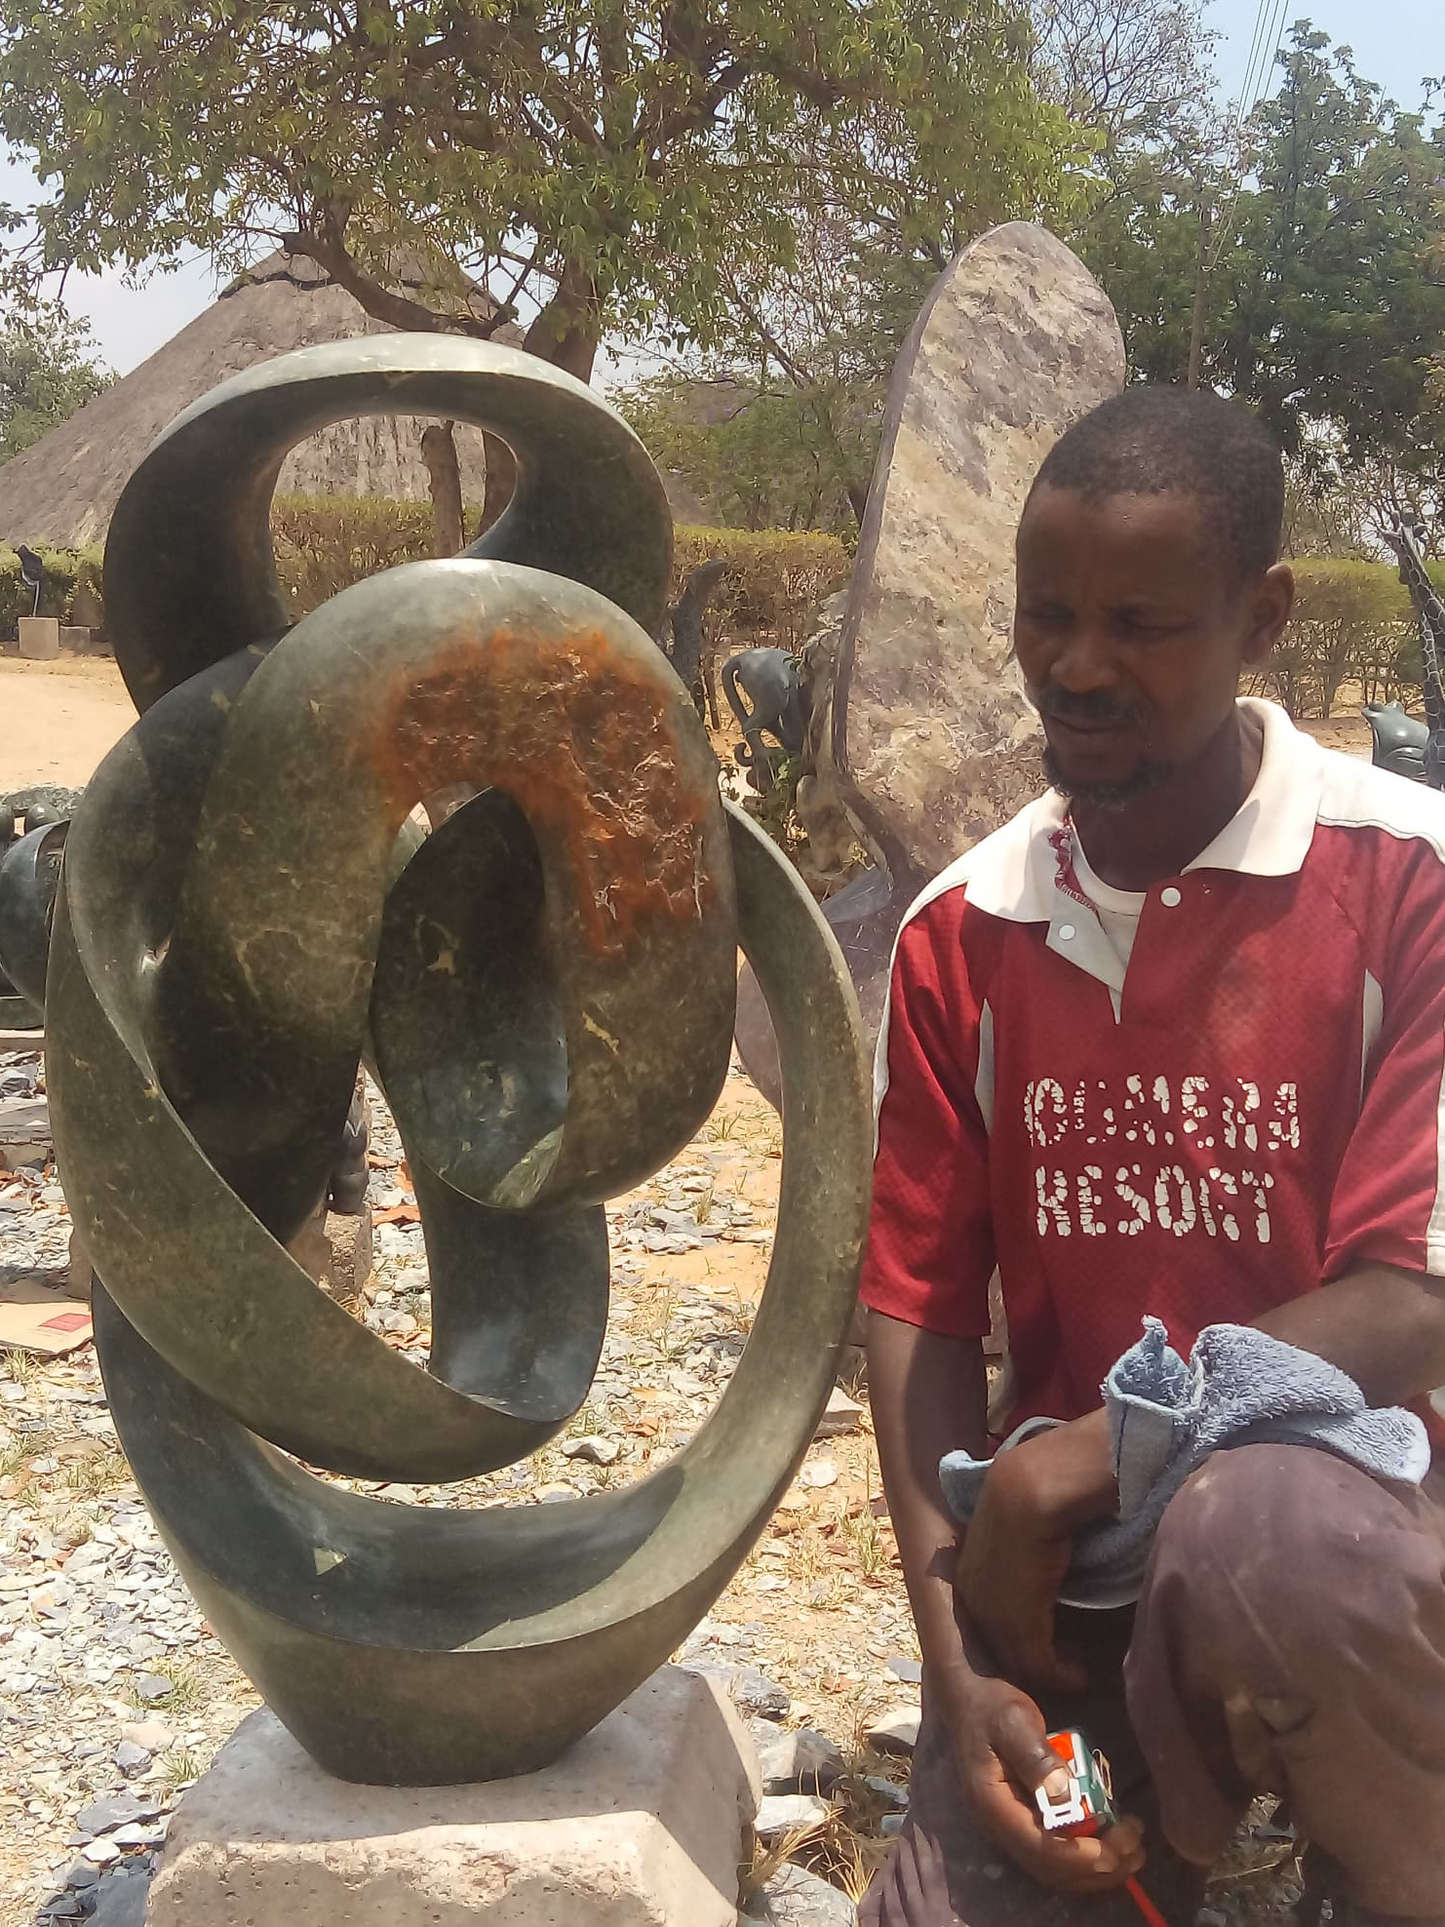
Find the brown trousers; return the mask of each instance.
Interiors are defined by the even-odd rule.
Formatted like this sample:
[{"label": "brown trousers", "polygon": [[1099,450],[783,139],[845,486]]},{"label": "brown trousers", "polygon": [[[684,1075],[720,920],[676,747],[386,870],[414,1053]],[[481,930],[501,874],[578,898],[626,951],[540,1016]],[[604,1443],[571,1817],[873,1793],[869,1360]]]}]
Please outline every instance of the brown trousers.
[{"label": "brown trousers", "polygon": [[[1149,1858],[1140,1881],[1171,1927],[1191,1927],[1206,1877],[1258,1791],[1284,1795],[1298,1831],[1330,1856],[1352,1901],[1386,1915],[1420,1920],[1445,1918],[1445,1473],[1438,1464],[1421,1490],[1383,1484],[1325,1453],[1299,1447],[1248,1446],[1217,1454],[1184,1485],[1162,1520],[1140,1603],[1131,1613],[1061,1613],[1061,1637],[1084,1648],[1090,1689],[1042,1706],[1050,1730],[1073,1725],[1110,1760],[1117,1804],[1146,1822]],[[949,1739],[929,1708],[925,1681],[923,1724],[914,1763],[910,1815],[897,1848],[860,1907],[860,1927],[1141,1927],[1139,1914],[1126,1893],[1082,1899],[1045,1892],[975,1832],[961,1804]]]}]

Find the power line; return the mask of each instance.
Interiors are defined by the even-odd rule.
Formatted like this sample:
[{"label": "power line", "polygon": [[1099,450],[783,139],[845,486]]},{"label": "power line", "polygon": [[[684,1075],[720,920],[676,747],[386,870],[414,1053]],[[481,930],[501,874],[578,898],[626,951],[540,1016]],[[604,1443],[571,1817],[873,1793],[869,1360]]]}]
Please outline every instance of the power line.
[{"label": "power line", "polygon": [[1272,0],[1257,0],[1253,31],[1234,111],[1233,121],[1236,131],[1241,127],[1245,115],[1244,102],[1250,86],[1250,82],[1262,37],[1265,14],[1268,6],[1272,5]]},{"label": "power line", "polygon": [[[1235,128],[1236,139],[1242,138],[1243,127],[1258,104],[1282,43],[1284,20],[1288,0],[1260,0],[1258,19],[1262,22],[1267,13],[1270,20],[1268,34],[1258,42],[1261,54],[1257,73],[1253,71],[1255,64],[1253,50],[1244,88],[1240,92]],[[1242,151],[1238,161],[1228,209],[1220,224],[1205,273],[1210,274],[1218,264],[1234,228],[1242,194],[1245,168]]]}]

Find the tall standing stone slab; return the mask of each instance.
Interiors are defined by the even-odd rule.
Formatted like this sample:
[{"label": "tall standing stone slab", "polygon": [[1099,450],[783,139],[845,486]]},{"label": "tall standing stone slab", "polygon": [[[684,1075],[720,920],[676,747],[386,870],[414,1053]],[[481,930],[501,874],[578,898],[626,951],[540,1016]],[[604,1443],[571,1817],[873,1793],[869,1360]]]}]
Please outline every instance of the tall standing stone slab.
[{"label": "tall standing stone slab", "polygon": [[1012,815],[1041,788],[1037,726],[1011,658],[1014,534],[1028,489],[1043,457],[1066,427],[1123,385],[1125,356],[1117,321],[1102,289],[1068,248],[1042,227],[1014,222],[987,233],[962,252],[939,280],[896,363],[844,626],[834,707],[834,751],[847,804],[881,852],[898,887],[923,882]]},{"label": "tall standing stone slab", "polygon": [[[1016,222],[988,232],[961,253],[936,283],[896,363],[829,695],[825,679],[816,695],[810,742],[814,770],[799,790],[799,814],[836,843],[839,804],[882,862],[823,905],[856,985],[868,1041],[878,1033],[893,941],[906,908],[923,884],[1030,800],[1043,787],[1038,726],[1011,658],[1015,530],[1028,490],[1043,456],[1068,426],[1123,385],[1125,363],[1121,334],[1107,297],[1072,251],[1042,227]],[[737,1042],[749,1072],[770,1102],[781,1102],[776,1050],[763,1002],[746,971],[739,987]]]}]

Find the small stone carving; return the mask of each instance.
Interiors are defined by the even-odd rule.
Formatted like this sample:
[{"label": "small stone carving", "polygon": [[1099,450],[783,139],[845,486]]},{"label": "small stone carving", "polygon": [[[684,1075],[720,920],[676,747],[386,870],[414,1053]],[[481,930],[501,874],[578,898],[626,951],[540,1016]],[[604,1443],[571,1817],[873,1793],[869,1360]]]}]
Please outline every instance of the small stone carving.
[{"label": "small stone carving", "polygon": [[43,1021],[45,976],[54,903],[73,793],[47,788],[0,797],[0,1023],[37,1026]]},{"label": "small stone carving", "polygon": [[724,693],[743,735],[743,742],[734,748],[735,761],[750,772],[751,786],[761,794],[771,789],[776,778],[776,763],[764,736],[771,735],[785,757],[797,757],[802,751],[806,727],[805,698],[799,661],[792,653],[778,648],[758,648],[743,652],[724,663],[721,674]]},{"label": "small stone carving", "polygon": [[657,637],[680,680],[690,692],[700,715],[709,708],[714,729],[718,726],[717,704],[703,661],[705,641],[704,623],[707,607],[729,565],[725,558],[713,557],[690,572],[678,600],[668,607]]}]

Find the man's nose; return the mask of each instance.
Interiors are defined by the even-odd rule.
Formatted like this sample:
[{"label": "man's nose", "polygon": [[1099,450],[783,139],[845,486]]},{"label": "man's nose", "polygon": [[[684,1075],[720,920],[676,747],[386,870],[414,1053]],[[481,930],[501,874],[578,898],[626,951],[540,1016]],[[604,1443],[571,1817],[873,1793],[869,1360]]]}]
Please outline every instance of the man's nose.
[{"label": "man's nose", "polygon": [[1051,667],[1051,680],[1078,694],[1116,687],[1118,680],[1117,665],[1105,625],[1090,621],[1079,621],[1072,626],[1057,653]]}]

